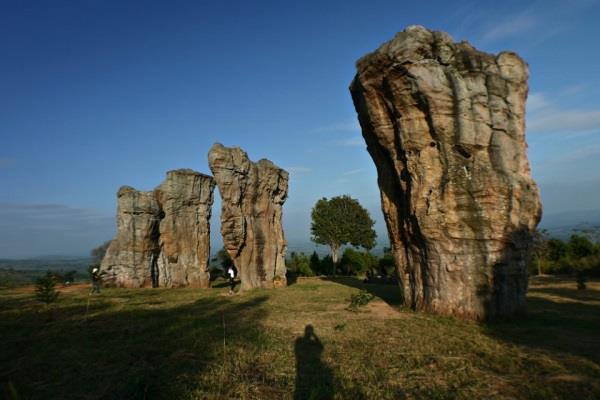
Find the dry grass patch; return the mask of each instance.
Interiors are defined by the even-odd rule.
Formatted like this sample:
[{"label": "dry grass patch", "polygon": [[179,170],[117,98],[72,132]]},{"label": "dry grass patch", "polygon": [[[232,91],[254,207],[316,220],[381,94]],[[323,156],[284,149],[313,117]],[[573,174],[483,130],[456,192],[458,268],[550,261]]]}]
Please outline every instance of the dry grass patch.
[{"label": "dry grass patch", "polygon": [[[591,399],[600,397],[598,283],[590,283],[586,292],[576,292],[574,283],[563,280],[536,280],[531,283],[529,316],[518,320],[484,325],[399,309],[397,287],[366,285],[354,279],[342,278],[332,280],[306,278],[285,289],[260,290],[228,296],[226,288],[207,290],[185,289],[104,290],[100,296],[92,296],[86,318],[85,313],[89,288],[74,288],[63,292],[49,320],[35,301],[31,291],[0,290],[0,381],[6,389],[11,384],[22,398],[103,399],[271,399],[314,398],[359,399],[458,399],[487,398]],[[347,311],[351,295],[366,289],[377,297],[357,312]]]}]

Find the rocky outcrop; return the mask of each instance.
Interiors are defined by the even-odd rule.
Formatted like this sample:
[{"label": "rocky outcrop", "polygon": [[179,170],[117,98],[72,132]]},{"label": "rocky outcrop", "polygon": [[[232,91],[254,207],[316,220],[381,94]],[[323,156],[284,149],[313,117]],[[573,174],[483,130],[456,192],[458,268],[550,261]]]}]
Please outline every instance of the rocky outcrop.
[{"label": "rocky outcrop", "polygon": [[413,308],[477,319],[510,315],[524,309],[527,286],[527,263],[529,259],[531,234],[542,216],[538,189],[531,177],[526,153],[525,122],[528,70],[526,63],[515,53],[505,52],[495,55],[480,52],[466,42],[454,43],[449,35],[414,25],[397,34],[394,39],[357,61],[357,74],[350,88],[368,150],[376,165],[383,209],[406,304]]},{"label": "rocky outcrop", "polygon": [[210,255],[210,220],[213,200],[214,178],[190,170],[182,169],[168,172],[166,180],[155,191],[156,198],[162,210],[163,217],[159,227],[159,241],[160,253],[157,259],[157,285],[161,287],[209,287],[210,279],[208,268],[208,263]]},{"label": "rocky outcrop", "polygon": [[161,210],[153,192],[142,192],[128,186],[122,186],[117,193],[117,235],[109,246],[101,265],[101,270],[105,284],[120,287],[151,287],[153,282],[152,266],[159,251],[158,239]]},{"label": "rocky outcrop", "polygon": [[117,234],[108,249],[101,266],[104,282],[108,285],[123,287],[208,287],[210,283],[208,268],[208,263],[210,252],[210,218],[213,199],[214,181],[211,177],[187,169],[168,171],[166,180],[152,192],[141,192],[129,187],[123,187],[118,191]]},{"label": "rocky outcrop", "polygon": [[228,148],[216,143],[209,152],[209,165],[218,186],[222,201],[221,228],[225,247],[233,260],[240,277],[242,290],[262,287],[267,288],[286,285],[286,271],[284,259],[287,245],[282,228],[282,207],[287,197],[288,189],[288,173],[264,158],[256,163],[251,162],[245,152],[239,148]]}]

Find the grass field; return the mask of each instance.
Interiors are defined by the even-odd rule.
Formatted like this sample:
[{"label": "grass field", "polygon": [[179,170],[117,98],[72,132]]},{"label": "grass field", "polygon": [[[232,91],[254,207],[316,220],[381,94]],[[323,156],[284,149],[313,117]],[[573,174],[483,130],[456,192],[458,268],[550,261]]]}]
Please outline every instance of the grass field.
[{"label": "grass field", "polygon": [[[31,288],[0,290],[0,380],[5,398],[34,399],[385,399],[587,399],[600,398],[600,283],[590,283],[586,291],[576,291],[574,282],[555,278],[541,278],[530,283],[528,315],[516,321],[480,324],[413,312],[397,307],[397,287],[366,285],[348,277],[329,280],[309,277],[285,289],[259,290],[227,297],[226,285],[209,290],[174,289],[104,289],[100,295],[88,296],[88,287],[65,288],[57,304],[48,310],[36,302]],[[363,287],[378,296],[358,312],[347,311],[350,296]]]}]

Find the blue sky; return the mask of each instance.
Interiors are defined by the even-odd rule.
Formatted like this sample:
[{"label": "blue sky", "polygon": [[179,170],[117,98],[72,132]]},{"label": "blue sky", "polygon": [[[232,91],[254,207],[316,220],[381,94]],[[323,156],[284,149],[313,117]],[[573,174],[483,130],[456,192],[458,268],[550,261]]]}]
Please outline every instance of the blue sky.
[{"label": "blue sky", "polygon": [[[162,181],[167,170],[185,167],[208,173],[206,152],[214,142],[243,147],[253,159],[268,158],[291,172],[290,196],[285,206],[285,229],[292,248],[309,240],[310,209],[318,198],[350,193],[371,211],[381,237],[386,237],[373,164],[365,149],[348,90],[356,60],[412,23],[448,32],[457,40],[467,40],[483,51],[514,50],[530,64],[530,90],[527,139],[534,177],[541,186],[545,215],[600,209],[600,24],[600,2],[591,0],[557,1],[441,1],[437,2],[361,1],[225,1],[221,2],[185,1],[0,1],[0,186],[0,258],[56,254],[87,254],[90,248],[115,235],[115,191],[125,183],[142,190],[152,189]],[[218,221],[215,217],[213,245],[219,247]]]}]

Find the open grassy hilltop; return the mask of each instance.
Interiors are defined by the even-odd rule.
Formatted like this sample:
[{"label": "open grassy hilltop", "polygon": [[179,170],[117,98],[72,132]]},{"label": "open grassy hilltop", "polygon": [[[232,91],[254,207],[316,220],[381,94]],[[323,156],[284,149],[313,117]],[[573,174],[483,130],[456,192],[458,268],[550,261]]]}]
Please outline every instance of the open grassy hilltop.
[{"label": "open grassy hilltop", "polygon": [[[228,296],[225,284],[211,290],[177,289],[107,289],[87,299],[89,288],[81,286],[64,289],[57,304],[47,311],[35,299],[32,288],[0,291],[0,380],[5,398],[34,399],[358,399],[509,399],[518,398],[547,399],[587,399],[600,398],[600,283],[590,283],[586,291],[575,291],[575,282],[549,278],[532,281],[529,296],[530,315],[516,321],[480,324],[413,312],[397,308],[397,287],[365,285],[354,279],[329,280],[312,278],[301,280],[286,289],[262,290]],[[362,287],[378,296],[358,311],[347,311],[350,296]]]}]

